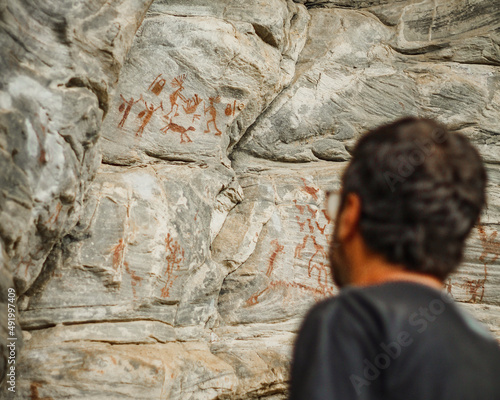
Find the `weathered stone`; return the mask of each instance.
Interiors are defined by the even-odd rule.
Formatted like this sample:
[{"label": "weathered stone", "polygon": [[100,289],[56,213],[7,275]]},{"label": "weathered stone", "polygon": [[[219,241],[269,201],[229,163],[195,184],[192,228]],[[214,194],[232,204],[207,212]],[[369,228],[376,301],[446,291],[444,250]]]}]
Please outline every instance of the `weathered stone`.
[{"label": "weathered stone", "polygon": [[[500,83],[496,66],[450,63],[430,63],[428,59],[417,62],[413,56],[404,56],[394,51],[395,30],[383,25],[369,12],[334,9],[312,9],[308,41],[300,58],[294,83],[281,93],[239,142],[237,149],[259,157],[275,160],[301,162],[314,161],[319,158],[330,159],[316,149],[325,139],[338,141],[337,148],[347,145],[347,141],[357,138],[363,132],[390,120],[408,115],[417,115],[435,118],[448,125],[451,129],[465,133],[477,145],[486,161],[496,163],[498,159],[498,149],[494,138],[500,129],[497,116],[500,111],[500,102],[497,94]],[[338,159],[346,159],[346,154],[342,152]]]},{"label": "weathered stone", "polygon": [[[112,166],[103,166],[87,195],[85,218],[63,240],[63,263],[56,268],[43,290],[33,294],[25,305],[23,316],[23,326],[32,328],[60,323],[147,319],[162,321],[171,325],[188,326],[204,324],[215,311],[215,303],[223,277],[220,268],[210,260],[210,247],[212,212],[222,199],[227,199],[227,189],[234,180],[234,173],[223,166],[208,167],[177,165],[163,165],[128,169]],[[75,288],[81,288],[78,296],[74,296]],[[231,207],[226,203],[226,213]]]},{"label": "weathered stone", "polygon": [[[334,293],[327,264],[327,248],[332,228],[325,210],[324,197],[325,190],[338,189],[340,172],[345,163],[330,163],[326,162],[292,166],[285,164],[266,162],[269,167],[256,176],[253,171],[246,172],[255,160],[244,156],[242,164],[234,163],[244,194],[244,200],[233,209],[228,218],[228,224],[223,226],[218,238],[213,242],[213,252],[227,264],[238,268],[225,278],[219,298],[219,310],[222,325],[272,324],[276,322],[300,317],[314,301]],[[244,260],[239,255],[248,245],[244,242],[236,242],[237,246],[225,246],[225,237],[239,237],[244,235],[255,240],[254,249]],[[233,215],[248,214],[249,207],[253,214],[267,217],[248,221],[244,218],[231,219]]]},{"label": "weathered stone", "polygon": [[[12,259],[13,269],[19,294],[27,290],[37,277],[49,252],[57,239],[78,220],[81,203],[86,184],[94,175],[100,156],[95,147],[102,118],[107,111],[109,92],[116,79],[135,32],[150,1],[136,0],[120,6],[117,1],[101,7],[82,9],[68,3],[61,7],[58,3],[37,6],[25,3],[12,2],[5,6],[2,15],[2,70],[6,72],[2,77],[1,105],[2,109],[2,134],[5,145],[2,163],[13,163],[25,173],[18,179],[19,170],[5,165],[5,170],[18,175],[6,176],[2,179],[16,179],[20,185],[4,185],[23,192],[22,196],[14,194],[9,195],[23,210],[13,210],[12,205],[2,208],[2,231],[9,231],[2,238],[5,242],[7,252]],[[22,28],[29,25],[30,32]],[[13,223],[16,229],[8,229]]]},{"label": "weathered stone", "polygon": [[228,165],[226,150],[235,143],[294,75],[295,63],[305,41],[308,15],[302,7],[280,0],[269,3],[256,2],[250,13],[247,2],[234,2],[224,8],[222,16],[216,2],[200,2],[194,8],[174,2],[173,13],[188,14],[189,18],[169,14],[169,2],[156,3],[140,28],[121,76],[117,95],[112,103],[112,111],[105,121],[103,128],[103,158],[105,163],[125,165],[163,160],[206,161],[212,159],[221,160]]},{"label": "weathered stone", "polygon": [[231,391],[237,384],[232,367],[217,357],[211,354],[206,344],[198,343],[181,343],[130,345],[98,343],[88,343],[83,347],[77,343],[60,343],[55,349],[51,343],[47,346],[34,335],[27,345],[24,354],[24,368],[21,372],[25,378],[18,388],[18,398],[50,398],[55,399],[72,398],[119,399],[137,399],[166,398],[175,400],[215,398],[218,394]]},{"label": "weathered stone", "polygon": [[19,297],[19,338],[27,344],[18,356],[17,398],[146,399],[254,399],[281,400],[286,399],[290,357],[295,335],[306,310],[316,301],[336,293],[330,279],[326,253],[333,226],[324,209],[325,191],[339,188],[341,173],[359,136],[368,129],[405,115],[429,116],[470,137],[488,163],[488,206],[468,241],[463,265],[446,283],[446,289],[498,337],[499,277],[500,176],[498,143],[500,101],[498,8],[493,0],[414,1],[274,0],[265,2],[254,0],[156,0],[145,14],[151,0],[86,1],[35,5],[17,1],[0,3],[1,54],[0,107],[0,307],[6,306],[4,291],[15,283]]},{"label": "weathered stone", "polygon": [[[8,281],[3,281],[1,286],[15,287],[18,296],[28,291],[35,284],[41,286],[43,270],[49,263],[47,259],[63,235],[77,223],[85,190],[100,162],[100,154],[95,145],[98,138],[101,121],[107,110],[112,88],[116,82],[121,65],[151,0],[130,0],[126,1],[89,1],[87,5],[78,3],[50,1],[43,4],[18,1],[1,1],[0,6],[0,149],[1,184],[0,205],[0,239],[2,250],[6,255],[0,266],[12,273],[15,285]],[[6,320],[2,319],[0,325],[3,329]],[[0,377],[5,371],[0,367]]]}]

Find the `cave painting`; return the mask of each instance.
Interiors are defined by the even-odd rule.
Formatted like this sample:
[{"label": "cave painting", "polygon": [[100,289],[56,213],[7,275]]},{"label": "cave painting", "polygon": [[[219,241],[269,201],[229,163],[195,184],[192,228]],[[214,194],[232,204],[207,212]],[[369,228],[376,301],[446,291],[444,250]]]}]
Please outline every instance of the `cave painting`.
[{"label": "cave painting", "polygon": [[[316,301],[318,301],[328,295],[330,295],[334,292],[326,292],[321,288],[316,288],[296,282],[292,282],[281,280],[277,280],[270,282],[268,286],[263,290],[251,296],[246,302],[246,306],[251,306],[259,304],[261,295],[262,296],[267,292],[273,290],[280,289],[287,290],[291,288],[297,289],[302,292],[312,294]],[[284,300],[286,302],[290,293],[286,293]]]},{"label": "cave painting", "polygon": [[332,221],[326,209],[327,208],[325,208],[321,210],[326,220],[327,220],[327,224],[328,224]]},{"label": "cave painting", "polygon": [[115,271],[119,271],[123,263],[124,254],[125,246],[125,242],[123,238],[121,238],[116,246],[115,245],[112,249],[113,258],[112,256],[112,264],[113,268]]},{"label": "cave painting", "polygon": [[[183,109],[186,114],[194,114],[202,100],[203,99],[199,98],[197,94],[193,94],[195,95],[191,98],[186,99],[185,104],[186,102],[186,104],[182,106]],[[199,118],[200,114],[195,114]]]},{"label": "cave painting", "polygon": [[[330,235],[326,230],[329,225],[329,217],[326,222],[322,227],[318,218],[323,215],[318,212],[325,210],[321,210],[314,204],[299,205],[294,198],[293,203],[298,212],[296,219],[300,232],[304,232],[306,222],[309,229],[304,235],[301,242],[296,245],[294,255],[294,259],[299,260],[303,258],[302,253],[306,248],[311,249],[312,253],[307,263],[308,267],[308,276],[312,277],[316,275],[318,286],[321,292],[327,295],[333,293],[333,287],[329,281],[330,270],[328,266],[328,258],[325,246],[318,242],[318,238],[324,237],[328,245]],[[313,198],[318,199],[318,195],[319,189],[307,185],[305,179],[301,178],[304,184],[302,189],[312,196]]]},{"label": "cave painting", "polygon": [[325,230],[328,225],[328,223],[326,224],[322,227],[320,226],[318,221],[315,221],[316,226],[321,233],[321,234],[325,235]]},{"label": "cave painting", "polygon": [[487,234],[483,225],[479,224],[477,226],[482,248],[482,252],[478,259],[479,261],[483,263],[483,276],[478,279],[466,279],[464,283],[453,283],[451,279],[446,282],[445,287],[448,293],[452,294],[453,286],[464,288],[466,292],[466,294],[471,297],[465,301],[467,302],[472,303],[482,302],[485,294],[485,287],[488,277],[488,265],[493,263],[500,257],[500,242],[495,240],[498,234],[498,233],[495,229],[491,234]]},{"label": "cave painting", "polygon": [[318,285],[319,287],[327,289],[329,285],[329,269],[324,260],[327,260],[327,255],[322,245],[318,244],[315,237],[311,235],[311,241],[312,239],[315,252],[310,259],[308,265],[308,276],[312,278],[313,271],[317,269],[317,273]]},{"label": "cave painting", "polygon": [[142,119],[142,123],[136,133],[136,136],[142,136],[144,129],[150,121],[152,116],[153,116],[154,112],[160,108],[163,110],[163,106],[161,102],[158,107],[155,108],[153,104],[148,105],[144,100],[144,102],[146,108],[142,111],[139,113],[137,117]]},{"label": "cave painting", "polygon": [[295,249],[294,258],[302,258],[301,252],[305,249],[309,235],[305,235],[302,243],[297,245]]},{"label": "cave painting", "polygon": [[179,106],[178,102],[179,100],[186,101],[185,97],[181,94],[184,89],[183,85],[186,77],[185,73],[175,78],[171,81],[171,85],[175,90],[169,97],[171,105],[170,111],[165,115],[165,119],[169,120],[171,122],[173,117],[178,115],[177,111]]},{"label": "cave painting", "polygon": [[306,234],[303,238],[302,242],[296,245],[294,255],[294,259],[302,259],[302,252],[308,245],[313,247],[314,251],[308,262],[308,276],[311,277],[315,274],[317,274],[317,278],[318,286],[328,293],[333,289],[329,282],[329,274],[330,272],[327,263],[328,258],[324,246],[318,243],[315,235],[310,234]]},{"label": "cave painting", "polygon": [[[481,242],[483,249],[482,253],[478,259],[482,262],[491,264],[497,260],[500,254],[500,242],[496,241],[495,240],[499,232],[493,231],[488,237],[483,226],[479,224],[478,229],[479,233]],[[488,262],[487,257],[491,255],[491,258]]]},{"label": "cave painting", "polygon": [[125,99],[121,93],[120,96],[123,102],[120,104],[119,109],[118,107],[119,112],[123,112],[123,116],[118,125],[118,128],[123,128],[124,125],[133,106],[135,104],[142,100],[143,100],[142,93],[139,98],[139,99],[136,100],[132,97],[128,100]]},{"label": "cave painting", "polygon": [[[333,294],[333,287],[330,277],[331,272],[328,263],[328,256],[325,247],[318,239],[324,237],[327,243],[330,234],[326,233],[326,229],[329,225],[329,221],[322,226],[318,218],[323,216],[320,209],[314,204],[301,205],[297,203],[297,200],[293,200],[294,206],[298,211],[298,215],[294,215],[299,227],[299,232],[305,233],[300,242],[295,246],[294,255],[294,261],[302,260],[304,256],[306,257],[307,273],[309,277],[314,279],[315,283],[314,285],[275,279],[270,281],[265,288],[253,294],[246,301],[246,306],[253,306],[259,304],[264,295],[272,291],[280,289],[286,292],[283,301],[287,301],[287,298],[290,294],[289,289],[293,288],[310,294],[317,300]],[[279,253],[284,253],[285,246],[280,244],[276,238],[270,242],[272,246],[269,257],[268,266],[266,273],[267,277],[271,278],[275,265],[277,257]],[[309,187],[307,190],[309,194],[313,194],[318,198],[319,189]],[[309,229],[305,228],[306,224]]]},{"label": "cave painting", "polygon": [[207,107],[205,106],[204,110],[205,116],[208,112],[211,118],[207,121],[205,133],[209,133],[210,131],[209,125],[212,123],[216,131],[215,135],[221,135],[222,133],[218,128],[216,124],[216,120],[217,112],[215,108],[215,103],[220,103],[220,97],[219,96],[215,97],[209,97],[209,106]]},{"label": "cave painting", "polygon": [[284,246],[280,244],[279,243],[277,239],[275,239],[270,243],[275,247],[271,255],[266,273],[267,276],[270,277],[274,268],[274,264],[276,260],[276,258],[278,254],[283,252],[284,248]]},{"label": "cave painting", "polygon": [[244,107],[244,104],[240,102],[237,102],[237,100],[234,100],[233,104],[229,103],[227,105],[225,111],[225,115],[228,116],[235,116],[236,112],[236,110],[242,111]]},{"label": "cave painting", "polygon": [[304,214],[305,206],[304,206],[297,204],[297,200],[295,198],[293,201],[295,206],[298,210],[301,215],[303,215]]},{"label": "cave painting", "polygon": [[188,136],[187,131],[195,131],[195,128],[192,126],[185,128],[177,124],[170,122],[164,127],[160,130],[164,133],[168,132],[170,130],[177,133],[180,133],[180,143],[192,142],[191,138]]},{"label": "cave painting", "polygon": [[177,278],[177,276],[174,272],[180,269],[182,263],[184,259],[184,249],[182,249],[179,243],[171,237],[170,232],[165,239],[166,259],[167,263],[167,267],[165,273],[165,284],[161,291],[161,297],[165,298],[169,297],[171,288],[174,282]]},{"label": "cave painting", "polygon": [[307,184],[307,181],[303,178],[300,179],[303,181],[303,188],[302,186],[301,190],[308,194],[312,196],[312,197],[316,202],[318,199],[318,192],[320,191],[319,188],[316,188]]},{"label": "cave painting", "polygon": [[133,297],[136,298],[136,287],[141,285],[143,278],[137,275],[135,271],[130,268],[128,262],[124,260],[125,256],[126,242],[123,238],[120,238],[117,244],[111,248],[112,260],[112,266],[116,275],[124,268],[126,273],[129,275]]},{"label": "cave painting", "polygon": [[159,74],[153,81],[149,87],[148,86],[148,90],[149,90],[157,96],[161,93],[165,85],[166,81],[165,79],[161,78],[162,74]]},{"label": "cave painting", "polygon": [[42,397],[39,393],[39,388],[43,388],[43,383],[41,382],[32,382],[30,385],[30,400],[54,400],[53,397]]},{"label": "cave painting", "polygon": [[125,271],[129,274],[130,278],[133,295],[134,299],[136,296],[136,286],[141,286],[141,281],[142,283],[143,278],[137,275],[136,275],[135,271],[130,268],[128,264],[129,263],[125,261],[123,264],[125,268]]},{"label": "cave painting", "polygon": [[[120,94],[121,102],[118,107],[118,111],[122,114],[121,119],[118,123],[118,128],[123,128],[134,106],[140,102],[144,103],[144,108],[136,115],[140,122],[136,127],[136,136],[141,138],[147,126],[151,126],[151,121],[161,118],[165,121],[164,126],[160,128],[159,133],[175,132],[180,134],[180,144],[185,144],[193,142],[192,137],[188,134],[189,130],[195,134],[198,128],[204,129],[204,133],[212,133],[216,136],[221,136],[223,132],[219,129],[220,117],[219,103],[221,103],[221,97],[217,95],[210,96],[205,100],[197,93],[187,94],[185,85],[188,74],[181,74],[173,78],[169,83],[173,90],[166,95],[167,80],[162,74],[158,74],[150,83],[145,93],[130,97]],[[245,108],[245,103],[235,100],[231,103],[227,103],[225,113],[226,117],[233,117]],[[170,109],[165,108],[167,95],[170,103]],[[160,108],[164,113],[157,113]],[[160,97],[160,104],[156,101]]]}]

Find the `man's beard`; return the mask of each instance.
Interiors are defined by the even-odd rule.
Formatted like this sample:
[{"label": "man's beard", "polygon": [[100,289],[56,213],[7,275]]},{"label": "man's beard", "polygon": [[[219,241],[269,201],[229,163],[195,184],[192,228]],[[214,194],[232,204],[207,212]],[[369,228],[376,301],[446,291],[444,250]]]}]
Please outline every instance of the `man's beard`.
[{"label": "man's beard", "polygon": [[349,284],[350,279],[348,274],[349,268],[346,256],[345,249],[342,243],[338,241],[337,235],[337,225],[336,223],[332,238],[329,248],[329,257],[330,267],[334,283],[340,288],[341,288]]}]

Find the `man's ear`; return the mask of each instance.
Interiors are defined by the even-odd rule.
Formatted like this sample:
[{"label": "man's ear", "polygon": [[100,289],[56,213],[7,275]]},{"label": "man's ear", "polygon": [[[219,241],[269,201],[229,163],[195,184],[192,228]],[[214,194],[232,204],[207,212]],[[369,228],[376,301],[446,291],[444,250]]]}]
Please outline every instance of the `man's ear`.
[{"label": "man's ear", "polygon": [[343,242],[350,239],[355,235],[359,228],[358,227],[361,211],[361,201],[359,197],[356,193],[347,193],[344,203],[343,207],[337,220],[338,228],[338,240]]}]

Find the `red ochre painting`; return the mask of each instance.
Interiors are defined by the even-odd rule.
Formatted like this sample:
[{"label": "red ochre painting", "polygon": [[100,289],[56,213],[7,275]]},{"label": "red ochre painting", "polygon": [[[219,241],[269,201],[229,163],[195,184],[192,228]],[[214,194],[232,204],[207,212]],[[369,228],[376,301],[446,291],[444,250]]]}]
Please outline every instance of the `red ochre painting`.
[{"label": "red ochre painting", "polygon": [[498,233],[495,229],[491,234],[487,234],[485,226],[478,224],[477,227],[482,248],[482,252],[478,259],[483,265],[483,275],[477,279],[473,279],[467,278],[464,282],[458,283],[453,282],[451,278],[446,281],[445,286],[446,289],[449,294],[453,295],[453,288],[458,287],[464,289],[467,296],[471,296],[464,302],[473,303],[483,302],[485,294],[485,287],[488,277],[488,266],[496,261],[500,254],[500,242],[496,240]]},{"label": "red ochre painting", "polygon": [[[159,118],[165,124],[158,131],[163,134],[179,134],[180,144],[187,144],[193,142],[191,135],[198,130],[204,134],[222,135],[220,128],[220,119],[222,114],[226,118],[233,118],[244,109],[245,104],[235,99],[225,105],[222,113],[221,97],[216,95],[203,99],[199,94],[185,95],[185,84],[187,77],[186,73],[179,75],[170,80],[170,91],[166,90],[168,87],[166,78],[159,74],[154,78],[144,94],[125,96],[121,93],[119,94],[120,102],[118,106],[118,111],[122,116],[116,128],[124,129],[125,125],[134,131],[136,137],[142,137],[146,128],[153,119]],[[152,99],[147,102],[146,98]]]},{"label": "red ochre painting", "polygon": [[[265,273],[271,280],[264,289],[255,293],[246,300],[246,306],[252,306],[257,304],[270,292],[281,289],[286,293],[284,300],[290,295],[289,289],[296,289],[310,294],[317,300],[333,294],[334,289],[331,281],[330,270],[328,264],[327,248],[322,243],[324,239],[328,244],[331,234],[325,233],[331,220],[327,217],[326,210],[318,209],[317,205],[301,205],[294,200],[294,206],[299,212],[295,217],[299,231],[302,235],[302,240],[294,246],[294,261],[305,260],[307,267],[308,277],[312,278],[316,284],[312,285],[280,279],[273,279],[273,273],[280,256],[286,253],[285,246],[277,239],[271,239],[266,272]],[[304,183],[304,190],[317,200],[319,189],[308,186]],[[318,219],[319,215],[324,215],[327,223],[323,225]]]}]

